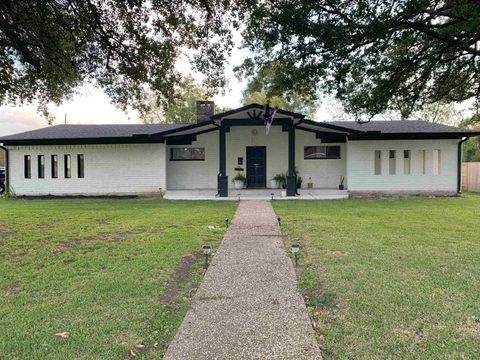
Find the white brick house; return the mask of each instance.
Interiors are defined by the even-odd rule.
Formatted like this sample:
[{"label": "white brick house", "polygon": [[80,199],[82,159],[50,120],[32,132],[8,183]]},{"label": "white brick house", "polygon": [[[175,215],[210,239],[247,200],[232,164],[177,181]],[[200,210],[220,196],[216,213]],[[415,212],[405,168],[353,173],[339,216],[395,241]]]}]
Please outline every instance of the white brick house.
[{"label": "white brick house", "polygon": [[199,118],[196,123],[185,125],[59,125],[0,138],[7,155],[7,185],[11,192],[19,196],[62,195],[125,195],[160,194],[172,190],[211,189],[222,197],[228,196],[236,173],[242,173],[247,177],[246,188],[269,188],[271,179],[280,174],[286,174],[286,196],[295,196],[297,192],[297,176],[303,179],[301,188],[338,189],[343,178],[343,188],[351,193],[369,193],[456,194],[460,188],[461,143],[468,137],[480,135],[469,130],[420,121],[373,121],[368,123],[344,122],[317,122],[305,119],[301,114],[280,110],[276,112],[268,135],[264,123],[265,106],[254,104],[220,114],[212,114],[213,102],[199,102]]}]

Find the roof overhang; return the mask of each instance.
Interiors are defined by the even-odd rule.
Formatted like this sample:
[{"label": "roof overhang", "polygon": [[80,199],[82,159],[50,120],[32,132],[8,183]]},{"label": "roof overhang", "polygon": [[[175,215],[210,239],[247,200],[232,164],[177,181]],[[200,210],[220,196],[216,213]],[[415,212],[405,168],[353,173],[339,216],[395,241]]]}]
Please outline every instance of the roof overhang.
[{"label": "roof overhang", "polygon": [[479,136],[480,132],[460,132],[452,133],[454,132],[439,133],[441,132],[433,133],[370,133],[366,133],[358,134],[352,134],[348,135],[348,140],[404,140],[415,139],[419,140],[438,139],[461,139],[466,137],[470,137]]},{"label": "roof overhang", "polygon": [[164,139],[152,139],[147,135],[136,135],[128,137],[114,137],[92,138],[74,138],[52,139],[39,139],[17,140],[3,140],[2,143],[6,146],[16,146],[39,145],[79,145],[102,144],[131,144],[154,143],[162,143]]},{"label": "roof overhang", "polygon": [[306,119],[301,119],[296,126],[298,129],[305,130],[333,132],[346,134],[357,133],[364,133],[364,131],[352,129],[345,127],[340,126],[322,122],[318,122]]},{"label": "roof overhang", "polygon": [[208,120],[202,122],[186,125],[185,126],[170,130],[150,135],[152,139],[162,139],[174,136],[195,135],[217,130],[219,126],[212,120]]}]

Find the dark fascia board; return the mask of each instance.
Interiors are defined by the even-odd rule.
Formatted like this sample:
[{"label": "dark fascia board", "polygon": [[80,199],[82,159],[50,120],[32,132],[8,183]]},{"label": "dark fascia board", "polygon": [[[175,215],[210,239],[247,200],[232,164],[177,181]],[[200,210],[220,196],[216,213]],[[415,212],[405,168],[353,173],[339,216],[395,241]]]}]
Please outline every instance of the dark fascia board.
[{"label": "dark fascia board", "polygon": [[[227,126],[263,126],[264,124],[264,120],[262,119],[257,118],[253,118],[251,119],[226,119],[222,120],[222,124],[224,124]],[[273,121],[272,126],[284,125],[288,125],[292,124],[292,119],[288,118],[274,118]]]},{"label": "dark fascia board", "polygon": [[321,127],[333,130],[340,131],[348,133],[354,133],[359,134],[366,133],[363,131],[349,128],[331,124],[320,122],[318,122],[306,119],[304,119],[299,122],[299,124],[307,124],[309,125]]},{"label": "dark fascia board", "polygon": [[[252,109],[256,109],[265,110],[265,106],[260,104],[255,103],[251,103],[253,104],[246,105],[242,107],[213,115],[211,118],[213,120],[218,120],[227,116],[233,115],[234,114]],[[304,118],[304,115],[286,110],[278,109],[276,113],[284,115],[294,118]]]},{"label": "dark fascia board", "polygon": [[155,133],[150,135],[151,138],[156,138],[161,137],[179,132],[187,130],[194,129],[205,126],[206,125],[215,125],[214,121],[212,120],[206,120],[208,121],[203,121],[198,123],[192,124],[187,124],[183,126],[173,129],[161,132]]},{"label": "dark fascia board", "polygon": [[469,137],[476,136],[480,135],[480,132],[439,132],[435,133],[374,133],[352,134],[348,135],[348,140],[400,140],[417,139],[421,140],[432,139],[460,139],[464,137]]},{"label": "dark fascia board", "polygon": [[75,145],[98,144],[132,144],[155,143],[163,143],[165,139],[152,139],[148,136],[136,136],[130,137],[116,137],[94,138],[53,139],[39,139],[17,140],[4,140],[3,144],[7,146],[39,145]]}]

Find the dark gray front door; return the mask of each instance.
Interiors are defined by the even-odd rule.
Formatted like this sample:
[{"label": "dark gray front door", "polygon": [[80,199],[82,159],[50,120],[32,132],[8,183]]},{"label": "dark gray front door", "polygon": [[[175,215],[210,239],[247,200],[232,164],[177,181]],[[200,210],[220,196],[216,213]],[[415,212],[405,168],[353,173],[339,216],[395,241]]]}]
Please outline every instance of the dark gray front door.
[{"label": "dark gray front door", "polygon": [[266,147],[261,147],[246,147],[247,153],[246,161],[247,175],[247,188],[266,188]]}]

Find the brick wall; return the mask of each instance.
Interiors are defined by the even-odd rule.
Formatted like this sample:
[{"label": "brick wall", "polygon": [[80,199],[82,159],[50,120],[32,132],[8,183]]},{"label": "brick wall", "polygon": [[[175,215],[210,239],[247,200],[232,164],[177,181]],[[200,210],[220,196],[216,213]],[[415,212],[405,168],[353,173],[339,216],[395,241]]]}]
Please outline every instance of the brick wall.
[{"label": "brick wall", "polygon": [[[161,189],[166,190],[166,157],[164,144],[134,144],[114,145],[82,145],[60,146],[32,146],[10,147],[10,180],[11,190],[17,195],[100,195],[159,194]],[[37,168],[37,155],[45,155],[45,179],[39,179]],[[31,179],[24,179],[24,158],[26,154],[31,155]],[[71,154],[71,178],[64,178],[64,154]],[[51,179],[51,155],[58,155],[58,179]],[[77,154],[84,154],[84,178],[78,178],[77,169]]]}]

